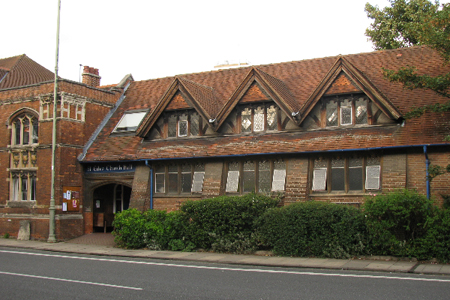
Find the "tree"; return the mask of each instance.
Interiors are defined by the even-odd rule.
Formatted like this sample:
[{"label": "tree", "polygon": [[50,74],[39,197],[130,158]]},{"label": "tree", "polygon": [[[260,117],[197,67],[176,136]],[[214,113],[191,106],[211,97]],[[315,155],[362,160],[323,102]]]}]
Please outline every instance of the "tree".
[{"label": "tree", "polygon": [[[445,65],[450,63],[450,4],[440,4],[438,0],[434,2],[427,0],[389,0],[391,6],[381,9],[366,2],[365,10],[368,17],[374,21],[366,30],[366,34],[374,44],[375,50],[394,49],[419,45],[426,45],[436,50],[442,56]],[[444,97],[450,98],[450,72],[439,76],[419,75],[415,66],[408,66],[395,70],[383,69],[384,76],[390,81],[402,83],[406,89],[429,89]],[[415,108],[405,114],[405,118],[416,118],[428,112],[450,112],[450,99],[444,104],[431,104]],[[439,166],[432,166],[431,170],[430,179],[445,172],[450,172],[450,163],[445,169]],[[450,135],[445,139],[450,141]]]}]

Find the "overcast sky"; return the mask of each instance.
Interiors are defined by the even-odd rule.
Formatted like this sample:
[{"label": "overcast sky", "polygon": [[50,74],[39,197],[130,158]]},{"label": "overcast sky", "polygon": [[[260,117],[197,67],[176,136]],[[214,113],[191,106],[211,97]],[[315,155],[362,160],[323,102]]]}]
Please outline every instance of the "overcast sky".
[{"label": "overcast sky", "polygon": [[[136,81],[211,70],[218,64],[241,61],[256,65],[373,51],[373,47],[364,34],[370,22],[363,10],[366,2],[383,7],[389,5],[389,0],[270,0],[229,0],[225,1],[203,0],[61,0],[59,75],[64,78],[79,81],[80,64],[99,68],[102,85],[117,83],[127,74],[131,73]],[[58,0],[0,0],[0,10],[2,14],[2,44],[0,48],[0,58],[24,54],[50,70],[55,71],[56,27]]]}]

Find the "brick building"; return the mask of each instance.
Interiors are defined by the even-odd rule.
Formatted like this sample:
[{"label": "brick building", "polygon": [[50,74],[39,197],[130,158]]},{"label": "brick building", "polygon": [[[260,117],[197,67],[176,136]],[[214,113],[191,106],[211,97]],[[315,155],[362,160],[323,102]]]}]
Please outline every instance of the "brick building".
[{"label": "brick building", "polygon": [[[0,129],[0,214],[0,231],[2,235],[6,233],[17,236],[21,222],[30,229],[30,239],[47,239],[49,230],[49,208],[51,189],[52,125],[53,113],[54,85],[54,74],[24,55],[0,59],[0,119],[3,125]],[[58,241],[81,235],[92,230],[93,214],[83,206],[82,169],[77,159],[98,126],[123,93],[128,77],[116,87],[100,88],[100,77],[97,69],[85,67],[83,74],[83,83],[60,79],[58,92],[56,156],[55,173],[55,200],[56,204],[55,233]]]},{"label": "brick building", "polygon": [[[125,94],[125,98],[98,129],[94,142],[86,146],[80,160],[84,170],[84,210],[94,212],[94,227],[110,226],[115,212],[128,208],[176,210],[185,199],[199,199],[227,194],[234,195],[255,191],[280,196],[284,205],[300,201],[314,200],[359,205],[368,195],[403,188],[416,189],[423,194],[427,193],[427,158],[432,164],[447,165],[450,161],[450,144],[443,140],[449,133],[449,114],[427,114],[418,119],[404,120],[404,114],[415,106],[443,102],[449,100],[428,90],[405,90],[400,84],[390,83],[382,76],[382,68],[395,69],[410,65],[417,66],[420,73],[435,75],[450,71],[436,52],[426,47],[411,48],[341,56],[182,75],[152,80],[132,82]],[[430,185],[430,195],[442,203],[441,194],[450,194],[448,173],[433,180]]]}]

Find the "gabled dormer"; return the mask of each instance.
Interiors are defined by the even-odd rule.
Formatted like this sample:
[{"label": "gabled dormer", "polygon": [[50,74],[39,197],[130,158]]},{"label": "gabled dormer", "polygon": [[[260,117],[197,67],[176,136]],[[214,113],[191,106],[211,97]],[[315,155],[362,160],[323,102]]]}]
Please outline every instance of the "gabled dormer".
[{"label": "gabled dormer", "polygon": [[394,105],[377,89],[373,83],[369,80],[345,58],[340,57],[305,103],[300,111],[302,127],[307,130],[311,129],[328,128],[344,128],[373,125],[391,124],[397,122],[401,119],[401,115]]},{"label": "gabled dormer", "polygon": [[213,131],[211,124],[214,119],[213,115],[218,111],[218,100],[214,89],[191,81],[178,76],[172,83],[156,106],[144,119],[138,131],[138,135],[148,140],[192,137],[205,135],[207,131]]},{"label": "gabled dormer", "polygon": [[252,68],[219,113],[216,121],[216,125],[220,132],[224,134],[247,134],[285,130],[288,128],[298,128],[298,121],[297,117],[299,108],[297,103],[288,88],[284,82],[268,74],[257,68]]}]

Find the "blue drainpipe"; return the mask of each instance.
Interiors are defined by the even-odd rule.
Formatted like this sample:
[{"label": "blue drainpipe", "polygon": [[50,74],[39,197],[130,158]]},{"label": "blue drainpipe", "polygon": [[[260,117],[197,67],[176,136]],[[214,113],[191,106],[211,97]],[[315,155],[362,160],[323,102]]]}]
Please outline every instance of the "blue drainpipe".
[{"label": "blue drainpipe", "polygon": [[430,185],[429,172],[429,168],[430,162],[428,156],[427,149],[427,145],[424,145],[423,147],[426,160],[426,187],[427,199],[430,199]]},{"label": "blue drainpipe", "polygon": [[153,210],[153,168],[148,164],[148,160],[145,160],[145,165],[150,168],[150,209]]}]

